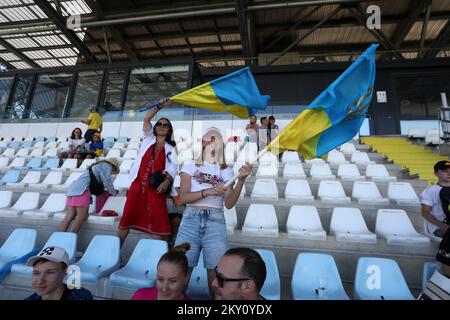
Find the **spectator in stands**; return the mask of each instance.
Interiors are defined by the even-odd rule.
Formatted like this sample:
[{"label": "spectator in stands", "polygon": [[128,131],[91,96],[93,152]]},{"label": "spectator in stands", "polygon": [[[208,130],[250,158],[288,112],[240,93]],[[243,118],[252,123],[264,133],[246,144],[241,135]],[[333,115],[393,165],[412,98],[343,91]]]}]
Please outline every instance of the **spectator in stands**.
[{"label": "spectator in stands", "polygon": [[166,203],[167,193],[171,191],[171,185],[177,172],[176,152],[174,147],[176,143],[172,140],[173,128],[170,122],[167,118],[160,118],[152,128],[151,120],[159,110],[171,103],[168,98],[160,99],[160,106],[150,109],[144,118],[143,125],[143,141],[137,157],[134,162],[130,170],[130,180],[132,183],[127,193],[127,198],[121,220],[119,226],[118,234],[122,246],[131,228],[133,229],[148,233],[155,239],[167,239],[170,234],[170,228]]},{"label": "spectator in stands", "polygon": [[61,163],[65,158],[74,158],[78,157],[78,153],[83,151],[84,149],[85,144],[85,140],[82,136],[82,130],[79,128],[75,128],[72,132],[68,142],[69,146],[69,150],[67,151],[63,151],[58,154]]},{"label": "spectator in stands", "polygon": [[279,128],[279,126],[274,122],[276,121],[274,116],[270,116],[269,119],[269,123],[270,129],[273,129],[278,130]]},{"label": "spectator in stands", "polygon": [[87,119],[88,120],[81,120],[81,122],[87,125],[88,125],[88,127],[84,137],[87,143],[91,142],[92,135],[97,132],[101,132],[102,131],[103,121],[102,117],[99,113],[99,109],[95,106],[91,106],[90,111],[90,113]]},{"label": "spectator in stands", "polygon": [[[91,189],[93,186],[93,182],[91,177],[91,173],[95,176],[96,180],[103,185],[102,187],[111,195],[115,195],[118,193],[114,188],[111,176],[119,173],[119,165],[116,159],[112,158],[107,158],[109,159],[102,160],[90,166],[87,171],[83,173],[80,177],[71,184],[67,193],[67,210],[65,218],[60,224],[57,231],[67,232],[65,231],[77,233],[80,229],[83,223],[88,219],[91,196]],[[104,199],[103,194],[100,194],[99,199]],[[98,201],[96,207],[100,206]]]},{"label": "spectator in stands", "polygon": [[260,127],[257,123],[257,117],[254,115],[250,117],[250,122],[246,127],[246,131],[248,139],[245,139],[250,142],[257,143],[258,141],[258,131]]},{"label": "spectator in stands", "polygon": [[246,178],[252,171],[252,165],[243,165],[239,171],[239,177],[238,182],[227,187],[223,184],[233,177],[233,171],[224,164],[223,139],[220,131],[216,128],[208,128],[202,138],[202,151],[195,161],[185,162],[180,173],[181,180],[180,195],[181,202],[187,204],[180,226],[175,244],[187,242],[191,243],[191,249],[187,254],[190,270],[197,265],[200,253],[203,248],[204,264],[208,274],[208,283],[211,294],[211,284],[215,276],[214,269],[219,259],[228,248],[228,243],[224,213],[224,205],[228,208],[232,208],[237,202]]},{"label": "spectator in stands", "polygon": [[63,282],[65,276],[66,276],[69,263],[69,258],[67,252],[62,247],[45,247],[38,255],[30,258],[27,262],[28,265],[33,267],[32,276],[32,287],[36,292],[24,300],[92,300],[93,298],[91,292],[83,288],[75,289],[69,289]]},{"label": "spectator in stands", "polygon": [[214,289],[216,300],[265,300],[260,293],[266,278],[266,267],[264,262],[260,255],[253,249],[240,247],[229,249],[221,258],[215,270],[215,278],[212,284]]},{"label": "spectator in stands", "polygon": [[261,117],[260,122],[261,122],[261,126],[258,131],[258,146],[259,150],[261,150],[265,148],[265,146],[271,142],[271,131],[269,121],[267,117]]},{"label": "spectator in stands", "polygon": [[156,286],[151,288],[143,288],[136,291],[131,299],[134,300],[191,300],[186,294],[186,290],[188,285],[188,262],[186,257],[186,253],[190,248],[189,243],[183,243],[164,254],[160,259],[157,266]]},{"label": "spectator in stands", "polygon": [[438,179],[438,183],[430,186],[425,189],[420,196],[421,202],[421,213],[424,219],[427,220],[428,231],[438,237],[442,238],[449,228],[449,216],[445,209],[445,205],[450,203],[450,184],[450,161],[438,161],[434,166],[434,173]]},{"label": "spectator in stands", "polygon": [[80,157],[83,159],[92,159],[96,157],[101,157],[105,154],[103,149],[104,147],[102,139],[100,133],[97,132],[92,135],[92,140],[89,145],[89,149],[87,152],[81,153],[80,152]]}]

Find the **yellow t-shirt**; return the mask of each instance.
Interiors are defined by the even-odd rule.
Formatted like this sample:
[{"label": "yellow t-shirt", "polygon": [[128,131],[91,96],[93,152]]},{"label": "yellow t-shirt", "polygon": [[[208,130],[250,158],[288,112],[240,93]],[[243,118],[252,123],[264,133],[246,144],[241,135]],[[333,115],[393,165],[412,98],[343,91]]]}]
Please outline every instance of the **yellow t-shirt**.
[{"label": "yellow t-shirt", "polygon": [[87,119],[91,121],[87,129],[99,130],[99,129],[102,125],[102,117],[97,113],[90,113]]}]

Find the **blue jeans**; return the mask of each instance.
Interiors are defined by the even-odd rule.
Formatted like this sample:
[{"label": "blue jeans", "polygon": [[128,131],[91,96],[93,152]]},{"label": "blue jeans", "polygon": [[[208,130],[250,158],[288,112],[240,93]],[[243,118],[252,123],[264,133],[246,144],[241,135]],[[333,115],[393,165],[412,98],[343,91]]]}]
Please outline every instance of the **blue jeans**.
[{"label": "blue jeans", "polygon": [[212,208],[204,209],[196,208],[187,206],[184,212],[179,229],[175,245],[186,242],[190,243],[191,247],[186,254],[188,261],[190,267],[195,267],[198,262],[201,250],[203,249],[203,253],[204,265],[206,269],[214,269],[222,256],[229,248],[223,209]]}]

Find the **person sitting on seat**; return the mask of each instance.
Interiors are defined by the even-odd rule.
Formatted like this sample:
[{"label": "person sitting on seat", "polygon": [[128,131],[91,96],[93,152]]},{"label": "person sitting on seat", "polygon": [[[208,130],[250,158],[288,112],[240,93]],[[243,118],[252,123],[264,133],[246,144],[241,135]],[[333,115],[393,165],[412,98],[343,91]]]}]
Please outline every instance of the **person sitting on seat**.
[{"label": "person sitting on seat", "polygon": [[190,243],[183,243],[164,254],[160,259],[157,266],[157,270],[156,287],[138,289],[132,297],[132,300],[191,300],[185,293],[189,281],[188,274],[188,261],[185,254],[190,248]]},{"label": "person sitting on seat", "polygon": [[43,249],[39,254],[28,259],[27,264],[28,265],[33,267],[32,276],[32,288],[36,291],[24,300],[94,300],[91,292],[83,288],[73,289],[69,289],[63,282],[65,276],[66,276],[69,263],[69,258],[66,250],[60,247],[52,246]]},{"label": "person sitting on seat", "polygon": [[216,277],[212,283],[215,295],[215,300],[265,300],[260,293],[266,278],[266,267],[264,262],[260,255],[254,250],[249,248],[239,247],[227,250],[220,260],[215,270]]}]

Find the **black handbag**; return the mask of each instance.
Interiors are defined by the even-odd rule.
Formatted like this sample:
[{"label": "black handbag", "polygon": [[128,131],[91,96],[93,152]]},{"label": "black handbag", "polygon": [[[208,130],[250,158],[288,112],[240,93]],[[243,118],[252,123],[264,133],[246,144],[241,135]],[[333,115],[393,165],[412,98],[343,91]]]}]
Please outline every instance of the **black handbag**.
[{"label": "black handbag", "polygon": [[[156,190],[165,179],[166,177],[162,172],[156,171],[154,172],[153,172],[149,180],[149,183],[150,187]],[[170,183],[166,191],[164,194],[170,194],[172,187],[173,182],[170,182]],[[156,155],[155,149],[156,151],[155,145],[153,145],[153,160],[155,159]]]},{"label": "black handbag", "polygon": [[91,168],[89,170],[89,174],[90,178],[89,187],[90,193],[96,196],[100,195],[104,193],[104,187],[103,183],[99,182],[93,172]]}]

